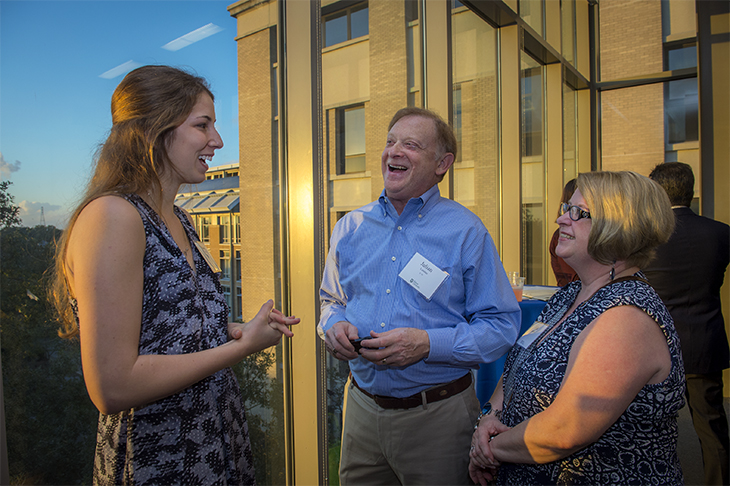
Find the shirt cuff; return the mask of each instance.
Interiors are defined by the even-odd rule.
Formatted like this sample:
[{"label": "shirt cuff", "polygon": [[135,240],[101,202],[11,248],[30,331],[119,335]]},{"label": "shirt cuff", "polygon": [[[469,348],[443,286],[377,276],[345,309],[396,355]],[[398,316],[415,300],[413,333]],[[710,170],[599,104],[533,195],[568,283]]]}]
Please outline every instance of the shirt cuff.
[{"label": "shirt cuff", "polygon": [[327,318],[325,322],[320,321],[318,328],[320,336],[324,339],[324,334],[337,322],[346,320],[345,315],[333,314]]},{"label": "shirt cuff", "polygon": [[449,328],[438,328],[426,330],[428,334],[430,347],[429,354],[425,359],[426,362],[450,362],[452,357],[453,349],[453,329]]}]

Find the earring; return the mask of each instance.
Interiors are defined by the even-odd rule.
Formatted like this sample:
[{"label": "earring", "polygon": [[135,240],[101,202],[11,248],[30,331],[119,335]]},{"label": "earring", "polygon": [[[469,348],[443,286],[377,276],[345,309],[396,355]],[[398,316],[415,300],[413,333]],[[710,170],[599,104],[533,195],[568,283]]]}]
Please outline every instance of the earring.
[{"label": "earring", "polygon": [[613,281],[615,276],[615,266],[616,260],[614,260],[612,264],[612,267],[610,273],[610,280]]}]

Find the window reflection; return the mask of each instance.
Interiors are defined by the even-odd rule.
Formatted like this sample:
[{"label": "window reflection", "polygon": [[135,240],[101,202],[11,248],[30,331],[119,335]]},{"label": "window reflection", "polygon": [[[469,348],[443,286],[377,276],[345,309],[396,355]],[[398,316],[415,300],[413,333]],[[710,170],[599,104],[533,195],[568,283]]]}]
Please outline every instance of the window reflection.
[{"label": "window reflection", "polygon": [[494,240],[499,241],[499,210],[500,186],[498,180],[499,174],[497,50],[496,30],[483,21],[468,9],[461,7],[452,10],[453,76],[453,125],[459,149],[453,168],[454,193],[452,197],[480,217]]},{"label": "window reflection", "polygon": [[359,172],[363,172],[366,170],[365,157],[365,113],[364,104],[354,108],[344,109],[339,111],[338,147],[337,174],[347,174]]},{"label": "window reflection", "polygon": [[210,241],[210,234],[209,232],[211,224],[211,216],[204,216],[200,218],[200,225],[199,234],[201,241],[205,243]]},{"label": "window reflection", "polygon": [[696,77],[691,79],[677,80],[666,83],[664,104],[666,120],[666,132],[667,144],[675,144],[699,140],[698,111],[698,94]]},{"label": "window reflection", "polygon": [[543,0],[520,0],[519,3],[520,17],[541,36],[543,35]]},{"label": "window reflection", "polygon": [[544,130],[543,95],[543,67],[525,52],[521,52],[521,98],[522,102],[521,117],[522,209],[522,242],[521,246],[522,272],[528,284],[542,284],[545,269],[544,260],[545,211],[544,207],[545,163],[543,146]]},{"label": "window reflection", "polygon": [[218,221],[220,236],[220,243],[230,243],[230,228],[229,224],[230,220],[230,215],[223,215],[218,217]]},{"label": "window reflection", "polygon": [[569,181],[577,176],[578,172],[577,166],[578,160],[578,134],[577,91],[565,82],[563,84],[563,178],[562,182],[564,186]]},{"label": "window reflection", "polygon": [[576,45],[575,40],[576,31],[575,26],[575,0],[561,0],[561,16],[562,20],[561,24],[562,44],[562,54],[566,61],[575,66],[575,49]]},{"label": "window reflection", "polygon": [[[341,8],[339,4],[334,4],[323,9],[322,27],[323,31],[324,47],[328,47],[336,44],[367,35],[369,34],[368,5],[366,1],[349,7]],[[333,8],[337,10],[332,12]]]},{"label": "window reflection", "polygon": [[[665,97],[664,102],[667,151],[672,153],[673,149],[672,144],[699,141],[699,134],[698,109],[699,103],[697,83],[697,78],[690,78],[681,80],[671,81],[665,84]],[[697,50],[695,40],[679,42],[665,44],[665,59],[666,69],[673,70],[697,67]]]},{"label": "window reflection", "polygon": [[655,165],[664,159],[665,143],[663,103],[663,84],[654,84],[650,85],[606,91],[601,94],[602,170],[631,170],[647,175]]},{"label": "window reflection", "polygon": [[[220,250],[220,267],[222,271],[220,278],[223,280],[230,280],[231,276],[231,267],[230,250]],[[230,306],[230,300],[229,303]]]}]

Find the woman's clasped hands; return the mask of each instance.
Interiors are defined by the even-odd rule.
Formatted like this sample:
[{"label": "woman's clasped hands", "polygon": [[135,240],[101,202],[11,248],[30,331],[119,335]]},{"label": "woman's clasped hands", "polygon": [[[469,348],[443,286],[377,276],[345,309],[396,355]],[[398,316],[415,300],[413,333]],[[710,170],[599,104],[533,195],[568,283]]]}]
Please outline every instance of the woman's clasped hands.
[{"label": "woman's clasped hands", "polygon": [[280,342],[282,335],[289,337],[293,337],[293,333],[288,327],[299,323],[300,319],[294,316],[286,316],[280,311],[272,307],[274,301],[270,300],[263,304],[261,308],[255,317],[246,323],[237,323],[233,322],[229,323],[229,334],[232,340],[245,342],[251,349],[251,353],[257,352],[272,346],[276,345]]},{"label": "woman's clasped hands", "polygon": [[497,435],[510,429],[510,428],[500,422],[496,416],[492,415],[486,415],[480,419],[472,437],[470,452],[469,475],[474,483],[484,486],[495,479],[500,462],[495,459],[490,446],[491,440]]}]

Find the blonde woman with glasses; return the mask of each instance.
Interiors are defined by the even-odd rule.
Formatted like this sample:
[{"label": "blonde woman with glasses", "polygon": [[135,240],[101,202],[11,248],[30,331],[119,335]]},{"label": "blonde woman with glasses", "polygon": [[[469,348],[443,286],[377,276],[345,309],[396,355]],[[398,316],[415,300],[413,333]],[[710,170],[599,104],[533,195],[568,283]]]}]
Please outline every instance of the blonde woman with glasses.
[{"label": "blonde woman with glasses", "polygon": [[677,415],[684,402],[684,374],[678,338],[667,309],[639,270],[653,257],[654,249],[670,237],[675,223],[665,191],[652,180],[632,172],[598,172],[579,175],[570,201],[561,205],[559,219],[560,233],[556,253],[576,271],[580,279],[557,291],[532,327],[519,339],[508,355],[502,379],[479,419],[473,436],[469,470],[472,480],[483,485],[494,478],[499,485],[554,484],[682,484],[683,478],[677,454]]}]

